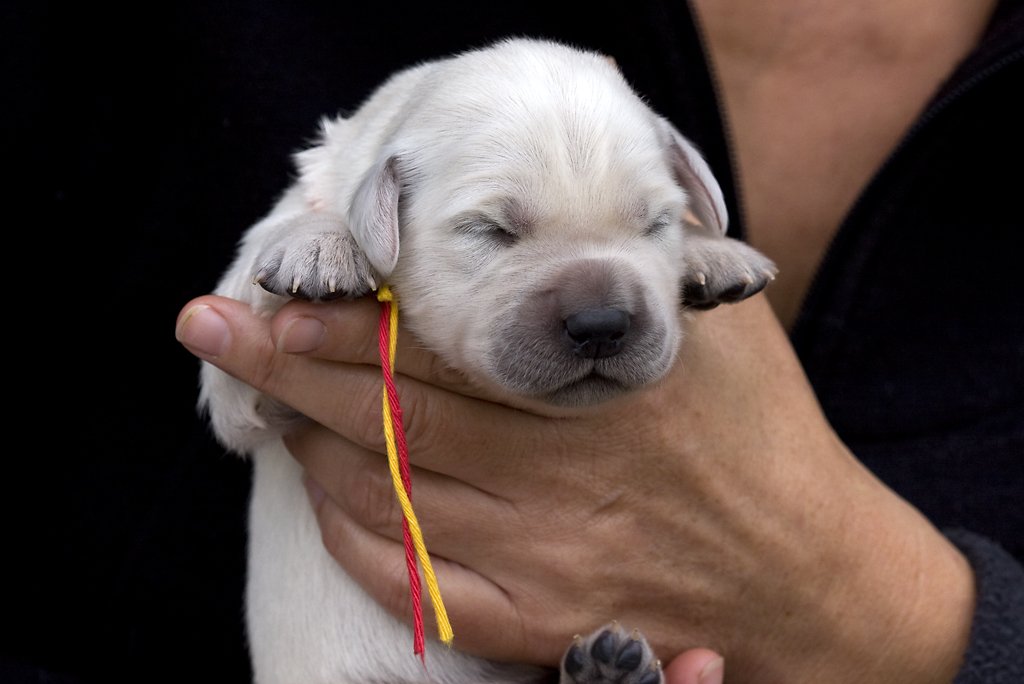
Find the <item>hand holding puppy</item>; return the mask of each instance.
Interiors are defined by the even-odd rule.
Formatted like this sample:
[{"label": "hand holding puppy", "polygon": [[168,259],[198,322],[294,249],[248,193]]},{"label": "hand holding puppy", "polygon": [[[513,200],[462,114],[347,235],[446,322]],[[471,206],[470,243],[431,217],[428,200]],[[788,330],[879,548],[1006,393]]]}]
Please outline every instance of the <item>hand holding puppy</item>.
[{"label": "hand holding puppy", "polygon": [[[727,658],[731,681],[937,681],[952,679],[965,646],[973,600],[970,571],[958,553],[917,513],[864,470],[837,439],[821,414],[792,350],[762,297],[694,317],[674,370],[660,383],[573,418],[553,417],[512,409],[475,395],[463,378],[408,341],[400,344],[398,371],[412,459],[415,501],[462,650],[492,658],[555,664],[567,636],[614,618],[640,627],[660,655],[708,645]],[[398,616],[407,616],[408,598],[401,559],[400,522],[383,459],[375,344],[376,306],[370,300],[336,306],[291,302],[268,322],[233,300],[209,297],[192,302],[209,306],[179,325],[179,338],[198,352],[190,336],[210,329],[205,314],[219,315],[223,339],[199,356],[317,421],[288,436],[288,447],[307,471],[326,548],[373,597]]]}]

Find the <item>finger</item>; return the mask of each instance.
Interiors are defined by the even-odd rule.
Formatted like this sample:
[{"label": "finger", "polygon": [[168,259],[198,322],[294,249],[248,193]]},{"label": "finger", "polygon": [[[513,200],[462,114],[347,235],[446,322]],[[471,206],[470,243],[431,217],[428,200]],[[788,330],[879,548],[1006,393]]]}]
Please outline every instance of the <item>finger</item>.
[{"label": "finger", "polygon": [[[206,295],[190,302],[179,316],[176,335],[193,354],[336,432],[357,445],[379,453],[385,452],[381,413],[381,381],[379,367],[339,363],[278,352],[272,340],[267,321],[251,311],[249,305],[226,298]],[[549,437],[559,438],[551,421],[494,403],[473,399],[402,376],[397,378],[412,461],[428,469],[458,477],[491,492],[494,483],[505,484],[516,470],[516,461],[535,453]],[[494,425],[506,426],[509,437],[498,446],[494,442]],[[501,458],[480,458],[500,448]]]},{"label": "finger", "polygon": [[724,673],[724,661],[720,655],[708,649],[698,648],[686,651],[674,658],[664,670],[665,684],[722,684]]},{"label": "finger", "polygon": [[[347,516],[372,533],[396,541],[402,540],[402,512],[397,500],[392,474],[385,457],[347,441],[321,426],[311,425],[297,430],[286,438],[288,449],[303,466],[307,474]],[[508,502],[456,479],[415,467],[411,475],[414,509],[430,551],[457,561],[473,559],[481,571],[501,570],[501,566],[490,568],[493,554],[493,533],[487,525],[474,524],[482,520],[504,519],[508,514]]]},{"label": "finger", "polygon": [[[322,489],[335,505],[340,507],[363,528],[394,541],[402,540],[401,523],[402,517],[395,495],[386,457],[357,445],[321,426],[313,424],[300,427],[285,437],[286,448],[303,467],[306,477]],[[423,477],[417,474],[413,481],[418,493],[422,495]],[[422,507],[417,507],[417,513],[422,514]]]},{"label": "finger", "polygon": [[334,364],[319,360],[278,353],[270,337],[268,321],[252,311],[248,305],[232,299],[210,295],[195,299],[184,307],[177,320],[176,337],[192,353],[238,379],[319,422],[337,428],[354,441],[366,445],[380,445],[383,441],[380,432],[379,371],[367,366]]},{"label": "finger", "polygon": [[[379,303],[369,297],[349,302],[343,301],[318,303],[295,300],[285,305],[272,319],[271,334],[278,352],[300,354],[313,358],[346,363],[380,365],[379,327],[382,309]],[[452,368],[437,355],[429,351],[404,329],[400,327],[396,368],[396,372],[464,395],[495,399],[494,393],[472,383],[466,375]]]},{"label": "finger", "polygon": [[[523,660],[529,652],[528,638],[520,617],[506,592],[498,585],[465,567],[432,554],[432,561],[442,596],[455,636],[455,644],[458,649],[479,656],[508,661]],[[368,531],[353,520],[329,498],[307,483],[325,547],[347,572],[369,595],[389,612],[408,624],[412,623],[412,606],[409,589],[405,552],[402,544]],[[424,626],[433,637],[437,636],[432,607],[427,594],[423,592]],[[496,624],[501,626],[501,635],[493,635]]]}]

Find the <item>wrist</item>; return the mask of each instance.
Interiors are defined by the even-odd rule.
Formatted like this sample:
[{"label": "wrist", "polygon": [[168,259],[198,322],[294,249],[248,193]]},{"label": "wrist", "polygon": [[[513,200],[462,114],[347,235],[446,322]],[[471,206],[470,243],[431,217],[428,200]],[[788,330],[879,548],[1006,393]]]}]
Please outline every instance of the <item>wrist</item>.
[{"label": "wrist", "polygon": [[[951,682],[959,669],[968,641],[975,600],[973,574],[964,556],[916,510],[885,487],[848,454],[843,498],[826,506],[836,514],[820,516],[832,542],[818,555],[805,555],[802,560],[812,563],[813,581],[807,581],[801,599],[812,604],[809,614],[779,618],[789,629],[779,629],[772,640],[777,656],[772,665],[779,681],[844,683],[897,682],[904,684]],[[755,674],[753,681],[774,681]]]},{"label": "wrist", "polygon": [[[970,566],[962,554],[914,508],[892,495],[894,510],[891,516],[877,519],[875,523],[885,533],[885,541],[880,546],[868,578],[881,592],[877,602],[888,604],[889,610],[881,613],[891,626],[886,633],[873,635],[878,649],[878,668],[875,681],[898,681],[910,684],[952,682],[960,668],[968,644],[975,603],[974,577]],[[904,525],[893,524],[892,519],[902,514]]]}]

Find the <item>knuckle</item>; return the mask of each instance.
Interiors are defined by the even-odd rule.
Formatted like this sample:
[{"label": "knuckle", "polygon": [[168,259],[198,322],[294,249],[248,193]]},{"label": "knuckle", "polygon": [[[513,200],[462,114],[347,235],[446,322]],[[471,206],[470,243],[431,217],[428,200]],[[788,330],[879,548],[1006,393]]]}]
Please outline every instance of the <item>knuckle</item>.
[{"label": "knuckle", "polygon": [[271,347],[267,346],[258,350],[250,361],[245,367],[245,373],[242,379],[261,392],[275,397],[275,388],[280,380],[280,375],[282,371],[280,355],[275,352]]},{"label": "knuckle", "polygon": [[439,446],[436,442],[439,435],[450,433],[443,427],[447,425],[443,401],[428,401],[431,394],[420,392],[408,392],[403,402],[403,422],[410,447],[418,453],[430,452]]},{"label": "knuckle", "polygon": [[343,522],[338,515],[333,515],[325,512],[326,507],[320,507],[317,518],[322,544],[332,558],[343,559],[345,551],[348,546],[349,536]]},{"label": "knuckle", "polygon": [[391,569],[380,575],[383,579],[377,597],[386,610],[400,619],[407,620],[411,618],[413,612],[408,582],[402,571],[391,563]]},{"label": "knuckle", "polygon": [[[352,437],[358,444],[376,452],[383,452],[385,448],[381,402],[379,388],[377,392],[366,392],[367,399],[350,404],[346,403],[344,409],[352,412],[350,416],[354,419]],[[353,392],[353,395],[362,396],[362,392]]]},{"label": "knuckle", "polygon": [[393,531],[394,527],[400,524],[400,518],[394,494],[389,470],[382,464],[374,463],[372,467],[363,468],[357,477],[353,477],[349,482],[350,490],[347,500],[351,503],[351,515],[364,528],[377,532]]}]

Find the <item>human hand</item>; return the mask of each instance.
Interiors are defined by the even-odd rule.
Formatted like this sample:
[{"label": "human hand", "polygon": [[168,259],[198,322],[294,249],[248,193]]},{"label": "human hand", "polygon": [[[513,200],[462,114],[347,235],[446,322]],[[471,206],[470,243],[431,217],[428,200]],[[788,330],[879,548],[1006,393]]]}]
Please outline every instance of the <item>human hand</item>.
[{"label": "human hand", "polygon": [[673,659],[664,670],[664,684],[722,684],[724,675],[724,660],[716,653],[708,649],[696,648],[684,652]]},{"label": "human hand", "polygon": [[[962,558],[922,517],[868,474],[835,437],[820,411],[787,340],[761,297],[695,317],[677,367],[658,385],[567,419],[514,409],[477,396],[465,379],[407,340],[400,344],[399,380],[413,461],[415,499],[461,649],[493,658],[553,664],[573,635],[613,618],[642,627],[657,653],[677,653],[698,645],[710,645],[728,658],[733,681],[944,681],[952,678],[965,645],[973,601],[970,572]],[[381,451],[379,368],[374,370],[376,306],[368,301],[337,305],[289,304],[268,323],[230,299],[201,299],[224,318],[217,358],[201,353],[187,330],[178,332],[197,354],[317,421],[289,436],[286,443],[306,469],[326,546],[353,577],[394,614],[409,616],[399,518]]]}]

